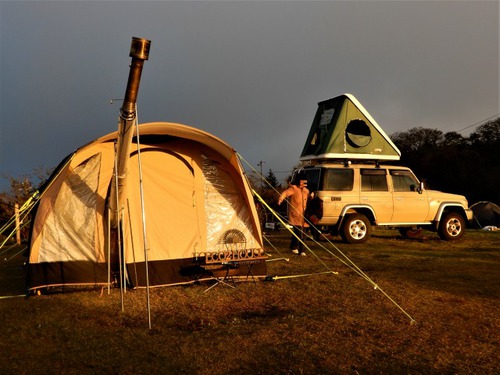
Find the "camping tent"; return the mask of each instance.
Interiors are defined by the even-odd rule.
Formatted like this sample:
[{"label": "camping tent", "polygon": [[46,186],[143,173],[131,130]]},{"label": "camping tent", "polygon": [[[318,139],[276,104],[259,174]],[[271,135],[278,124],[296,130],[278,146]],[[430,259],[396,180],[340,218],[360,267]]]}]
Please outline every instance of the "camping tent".
[{"label": "camping tent", "polygon": [[[116,231],[110,228],[108,206],[110,187],[114,180],[113,175],[117,132],[102,137],[80,148],[61,163],[43,192],[33,219],[28,267],[28,286],[31,290],[53,285],[95,285],[108,283],[109,271],[117,272],[121,258],[129,283],[136,288],[146,286],[146,273],[151,287],[192,282],[209,277],[200,261],[208,254],[227,254],[228,250],[244,249],[245,256],[262,255],[263,244],[260,226],[249,186],[235,151],[220,139],[203,131],[183,125],[170,123],[150,123],[140,125],[140,146],[134,134],[130,156],[125,204],[121,209],[121,225]],[[266,276],[265,263],[258,263],[252,270],[254,276]],[[145,243],[148,249],[146,258],[144,250]]]},{"label": "camping tent", "polygon": [[500,207],[492,202],[486,201],[480,201],[470,206],[474,214],[474,219],[481,227],[492,226],[500,227]]},{"label": "camping tent", "polygon": [[318,103],[318,108],[300,158],[301,160],[328,159],[359,159],[382,160],[399,160],[401,154],[398,149],[368,112],[352,94],[344,94],[337,97]]}]

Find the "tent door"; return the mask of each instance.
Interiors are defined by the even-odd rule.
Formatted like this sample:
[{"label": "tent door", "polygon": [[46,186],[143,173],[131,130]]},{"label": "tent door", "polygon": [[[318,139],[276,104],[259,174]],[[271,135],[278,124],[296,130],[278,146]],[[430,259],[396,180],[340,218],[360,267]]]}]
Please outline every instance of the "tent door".
[{"label": "tent door", "polygon": [[[149,272],[151,285],[165,284],[161,269],[168,267],[169,261],[180,259],[193,258],[196,252],[200,250],[201,240],[199,225],[195,171],[188,159],[175,152],[154,148],[141,150],[144,200],[148,248],[148,258],[150,269],[160,266],[154,273]],[[136,154],[131,156],[127,186],[128,205],[126,214],[128,218],[124,224],[124,235],[125,257],[127,265],[134,265],[134,267],[127,267],[130,279],[135,280],[137,273],[141,275],[144,261],[143,231],[138,158]],[[133,285],[142,285],[141,276]],[[198,204],[202,206],[201,196]],[[170,272],[165,268],[164,272]]]}]

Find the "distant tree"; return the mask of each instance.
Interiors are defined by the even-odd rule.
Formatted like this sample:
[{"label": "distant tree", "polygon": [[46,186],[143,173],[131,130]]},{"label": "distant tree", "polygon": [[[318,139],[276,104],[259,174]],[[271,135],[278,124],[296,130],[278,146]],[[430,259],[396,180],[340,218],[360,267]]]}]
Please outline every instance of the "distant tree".
[{"label": "distant tree", "polygon": [[269,171],[266,177],[267,184],[274,189],[280,189],[281,187],[281,186],[271,168]]},{"label": "distant tree", "polygon": [[[28,174],[17,177],[10,177],[10,187],[8,191],[0,193],[0,226],[4,225],[9,219],[13,217],[15,204],[22,206],[45,181],[52,172],[52,169],[42,168],[44,167],[39,167],[34,169],[32,174]],[[27,237],[27,229],[24,229],[22,233],[23,237]]]},{"label": "distant tree", "polygon": [[259,173],[252,171],[253,172],[247,173],[247,178],[252,189],[256,190],[256,191],[260,190],[262,181],[261,177],[260,177]]},{"label": "distant tree", "polygon": [[463,137],[463,136],[456,132],[449,132],[444,134],[443,141],[443,145],[446,146],[451,146],[466,147],[468,143],[468,142],[467,138]]},{"label": "distant tree", "polygon": [[500,117],[496,119],[488,122],[478,127],[469,137],[471,144],[490,145],[500,145]]},{"label": "distant tree", "polygon": [[34,193],[35,189],[31,180],[29,176],[27,175],[18,178],[10,177],[10,189],[8,192],[0,193],[0,198],[4,206],[12,206],[12,214],[13,212],[13,208],[15,203],[21,205]]},{"label": "distant tree", "polygon": [[500,183],[500,164],[498,160],[498,151],[500,147],[500,118],[480,126],[467,138],[456,132],[444,133],[438,130],[419,128],[413,128],[406,132],[395,133],[390,137],[402,153],[401,164],[408,166],[416,173],[418,177],[425,180],[429,188],[465,195],[471,204],[481,200],[489,200],[496,203],[500,202],[500,193],[498,187]]},{"label": "distant tree", "polygon": [[270,207],[274,210],[277,210],[278,206],[277,205],[277,199],[281,189],[281,185],[273,172],[270,168],[269,171],[263,183],[263,187],[261,195],[266,203]]},{"label": "distant tree", "polygon": [[[9,213],[12,212],[12,208],[8,204],[4,202],[2,197],[0,194],[0,227],[1,227],[13,216]],[[1,235],[0,239],[2,239]]]},{"label": "distant tree", "polygon": [[425,129],[421,127],[417,127],[411,129],[406,132],[402,132],[394,133],[391,138],[401,152],[401,163],[412,168],[415,173],[421,178],[426,180],[427,184],[432,184],[435,176],[433,175],[435,163],[433,156],[441,145],[444,139],[442,131],[431,129]]},{"label": "distant tree", "polygon": [[275,211],[279,209],[277,202],[277,200],[282,187],[271,168],[268,173],[263,179],[258,172],[254,171],[250,172],[247,176],[250,184],[254,191],[258,193],[265,203],[263,205],[257,197],[255,197],[255,201],[260,221],[263,226],[266,221],[273,220],[269,208]]},{"label": "distant tree", "polygon": [[397,132],[392,135],[391,138],[398,147],[402,153],[409,153],[417,151],[422,152],[428,151],[436,148],[443,142],[444,138],[442,131],[435,129],[427,129],[420,127],[416,127],[404,132]]},{"label": "distant tree", "polygon": [[[0,227],[6,223],[14,216],[15,210],[15,204],[22,206],[26,200],[30,198],[36,189],[33,186],[32,182],[28,176],[24,176],[20,178],[10,178],[10,192],[0,194]],[[21,232],[22,238],[27,238],[29,229],[25,228]],[[5,234],[8,234],[14,228],[10,228]]]},{"label": "distant tree", "polygon": [[499,159],[500,145],[500,117],[479,126],[469,137],[469,153],[466,157],[465,161],[468,165],[469,174],[468,175],[468,183],[469,195],[472,203],[483,200],[491,201],[500,205],[500,163]]}]

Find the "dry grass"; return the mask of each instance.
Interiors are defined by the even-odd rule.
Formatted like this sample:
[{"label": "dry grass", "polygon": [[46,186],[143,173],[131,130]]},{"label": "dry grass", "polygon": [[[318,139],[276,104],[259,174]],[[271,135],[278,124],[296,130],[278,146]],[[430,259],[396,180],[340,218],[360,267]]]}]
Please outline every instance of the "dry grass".
[{"label": "dry grass", "polygon": [[[153,330],[148,330],[145,290],[127,291],[124,300],[124,312],[120,312],[120,290],[114,289],[110,295],[94,289],[49,294],[36,297],[1,300],[0,373],[5,374],[302,374],[494,374],[499,373],[499,278],[500,232],[469,231],[461,242],[444,243],[431,233],[421,240],[404,240],[393,231],[377,231],[369,244],[356,246],[334,242],[417,322],[410,325],[410,319],[369,283],[316,245],[311,247],[320,259],[339,274],[280,279],[274,282],[242,283],[235,290],[220,285],[205,294],[206,284],[151,290]],[[269,262],[268,275],[286,276],[325,271],[325,267],[310,254],[306,258],[288,255],[288,233],[269,235],[279,251],[290,258],[289,262]],[[20,286],[20,269],[18,264],[2,262],[0,270],[0,295],[13,294]],[[276,258],[280,256],[275,250],[269,249]]]}]

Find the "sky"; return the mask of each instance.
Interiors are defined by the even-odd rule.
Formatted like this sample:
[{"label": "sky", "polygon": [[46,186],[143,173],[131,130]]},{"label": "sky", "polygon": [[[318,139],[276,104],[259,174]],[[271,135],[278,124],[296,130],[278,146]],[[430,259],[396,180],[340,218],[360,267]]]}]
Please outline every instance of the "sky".
[{"label": "sky", "polygon": [[138,98],[139,123],[160,121],[183,123],[206,131],[231,144],[255,170],[261,161],[264,175],[271,169],[283,181],[298,161],[319,102],[349,92],[358,99],[388,135],[417,127],[459,132],[466,137],[475,129],[473,125],[499,114],[499,1],[111,1],[0,1],[0,191],[7,190],[10,176],[18,178],[31,173],[37,168],[52,168],[74,150],[101,136],[117,130],[120,102],[115,100],[124,96],[129,71],[131,38],[138,37],[151,40],[150,58],[145,62]]}]

